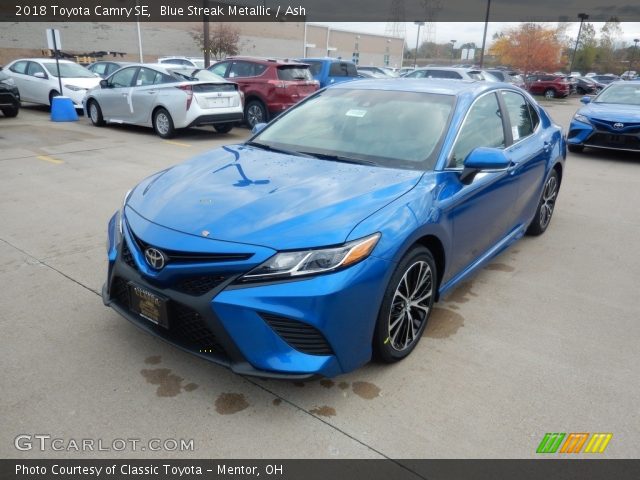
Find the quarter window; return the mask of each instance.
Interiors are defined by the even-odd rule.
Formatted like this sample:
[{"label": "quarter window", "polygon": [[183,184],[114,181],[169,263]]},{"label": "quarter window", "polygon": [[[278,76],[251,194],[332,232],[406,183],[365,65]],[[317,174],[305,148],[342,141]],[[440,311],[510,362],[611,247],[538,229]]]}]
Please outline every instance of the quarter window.
[{"label": "quarter window", "polygon": [[453,148],[449,163],[449,168],[462,168],[465,160],[469,153],[476,148],[480,147],[505,148],[505,139],[502,119],[500,110],[496,95],[492,93],[480,97],[472,106],[459,132],[459,134]]}]

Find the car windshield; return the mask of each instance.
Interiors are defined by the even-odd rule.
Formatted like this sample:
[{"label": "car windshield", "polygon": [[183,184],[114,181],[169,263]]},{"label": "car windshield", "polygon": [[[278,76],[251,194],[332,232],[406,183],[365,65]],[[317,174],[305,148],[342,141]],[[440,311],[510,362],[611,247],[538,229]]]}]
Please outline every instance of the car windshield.
[{"label": "car windshield", "polygon": [[[60,78],[96,78],[95,74],[84,67],[75,63],[59,62],[60,74]],[[50,75],[57,77],[57,68],[55,62],[44,62],[42,63]]]},{"label": "car windshield", "polygon": [[455,100],[455,96],[417,92],[374,90],[364,90],[342,88],[323,91],[286,113],[253,139],[251,143],[274,149],[296,152],[330,160],[372,164],[385,167],[424,170],[433,169],[441,141],[447,128]]},{"label": "car windshield", "polygon": [[594,100],[595,103],[603,103],[622,104],[640,106],[640,84],[613,84],[604,90]]}]

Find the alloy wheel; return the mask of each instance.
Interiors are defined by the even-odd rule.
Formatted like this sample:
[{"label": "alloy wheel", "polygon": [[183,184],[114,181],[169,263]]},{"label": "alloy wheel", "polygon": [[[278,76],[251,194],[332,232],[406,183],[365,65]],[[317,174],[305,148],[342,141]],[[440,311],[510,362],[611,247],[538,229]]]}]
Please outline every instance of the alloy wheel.
[{"label": "alloy wheel", "polygon": [[96,124],[98,123],[98,112],[96,104],[93,101],[90,106],[90,117],[93,123]]},{"label": "alloy wheel", "polygon": [[157,114],[156,119],[156,126],[157,130],[160,135],[166,135],[169,131],[169,120],[168,118],[164,112],[161,112]]},{"label": "alloy wheel", "polygon": [[556,176],[552,175],[547,181],[544,188],[540,210],[540,225],[543,229],[546,228],[550,221],[552,216],[558,191],[558,182]]},{"label": "alloy wheel", "polygon": [[388,338],[393,350],[402,351],[410,347],[417,339],[422,327],[428,316],[430,308],[430,301],[433,294],[433,273],[428,263],[421,260],[412,264],[406,271],[399,283],[394,294],[388,320]]},{"label": "alloy wheel", "polygon": [[264,117],[262,109],[259,105],[254,104],[249,107],[247,111],[247,118],[248,122],[251,127],[255,126],[257,123],[261,123],[264,121]]}]

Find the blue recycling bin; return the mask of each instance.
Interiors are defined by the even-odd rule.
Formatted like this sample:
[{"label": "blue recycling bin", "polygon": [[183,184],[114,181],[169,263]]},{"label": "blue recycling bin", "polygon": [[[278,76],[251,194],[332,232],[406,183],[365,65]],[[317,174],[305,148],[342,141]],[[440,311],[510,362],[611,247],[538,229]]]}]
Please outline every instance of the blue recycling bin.
[{"label": "blue recycling bin", "polygon": [[62,96],[57,96],[52,99],[51,109],[51,113],[50,117],[52,121],[61,122],[78,121],[78,116],[74,106],[73,102],[70,98]]}]

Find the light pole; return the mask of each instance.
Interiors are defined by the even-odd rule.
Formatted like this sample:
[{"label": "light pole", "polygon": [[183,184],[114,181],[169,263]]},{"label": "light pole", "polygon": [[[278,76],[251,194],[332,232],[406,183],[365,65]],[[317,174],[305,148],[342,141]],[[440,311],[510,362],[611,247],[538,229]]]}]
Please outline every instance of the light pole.
[{"label": "light pole", "polygon": [[487,7],[486,11],[484,28],[482,44],[479,66],[482,70],[483,66],[484,58],[484,54],[486,42],[486,38],[489,19],[490,12],[491,0],[487,0]]},{"label": "light pole", "polygon": [[450,40],[451,48],[451,62],[453,65],[454,55],[454,47],[457,40]]},{"label": "light pole", "polygon": [[414,24],[418,25],[418,29],[416,41],[416,45],[414,59],[414,68],[417,68],[417,59],[419,43],[420,35],[420,28],[425,25],[425,22],[415,21]]},{"label": "light pole", "polygon": [[580,18],[580,24],[577,38],[573,53],[569,71],[569,75],[573,71],[573,67],[576,54],[579,43],[583,22],[589,18],[589,15],[584,13],[579,13],[577,18]]},{"label": "light pole", "polygon": [[637,52],[638,44],[640,41],[640,39],[635,39],[633,40],[634,44],[634,52],[633,50],[632,61],[631,59],[629,70],[632,71],[633,71],[633,67],[634,65]]}]

